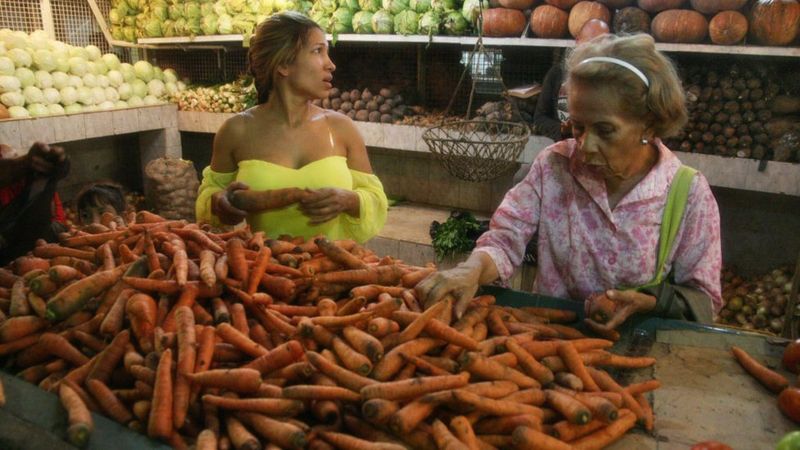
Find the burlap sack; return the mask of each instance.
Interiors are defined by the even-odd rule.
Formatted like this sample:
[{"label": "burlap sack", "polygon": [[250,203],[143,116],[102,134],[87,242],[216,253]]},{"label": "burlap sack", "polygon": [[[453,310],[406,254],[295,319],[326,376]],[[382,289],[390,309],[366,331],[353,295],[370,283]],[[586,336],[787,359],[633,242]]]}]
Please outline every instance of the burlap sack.
[{"label": "burlap sack", "polygon": [[192,162],[187,160],[171,158],[159,158],[150,161],[145,168],[144,190],[148,205],[157,213],[168,219],[185,219],[191,222],[195,221],[195,205],[199,183],[197,173]]}]

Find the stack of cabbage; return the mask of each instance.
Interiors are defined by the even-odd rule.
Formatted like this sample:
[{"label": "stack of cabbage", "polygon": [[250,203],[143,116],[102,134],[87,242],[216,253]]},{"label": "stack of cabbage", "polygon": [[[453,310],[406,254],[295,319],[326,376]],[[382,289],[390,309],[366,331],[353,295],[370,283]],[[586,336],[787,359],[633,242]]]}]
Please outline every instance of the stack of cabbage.
[{"label": "stack of cabbage", "polygon": [[145,61],[140,61],[134,64],[121,63],[116,55],[109,53],[103,55],[97,46],[76,47],[51,39],[41,30],[28,34],[3,28],[0,32],[0,102],[7,107],[12,118],[71,113],[158,104],[163,102],[171,95],[185,88],[171,69],[162,70]]},{"label": "stack of cabbage", "polygon": [[288,10],[296,10],[306,13],[311,7],[311,2],[306,0],[129,0],[112,0],[112,8],[108,15],[112,27],[111,32],[115,39],[133,41],[138,37],[146,38],[227,34],[243,34],[246,38],[253,34],[256,25],[273,13]]},{"label": "stack of cabbage", "polygon": [[[479,13],[478,0],[433,0],[317,0],[311,10],[311,18],[332,34],[350,33],[369,34],[398,34],[409,35],[413,34],[432,35],[442,34],[455,35],[468,35],[475,24]],[[488,2],[484,1],[484,7],[488,9]]]},{"label": "stack of cabbage", "polygon": [[171,97],[171,101],[178,104],[178,109],[186,111],[196,111],[222,113],[237,113],[256,105],[257,96],[252,77],[243,77],[233,82],[215,86],[205,87],[201,86],[191,87],[176,93]]}]

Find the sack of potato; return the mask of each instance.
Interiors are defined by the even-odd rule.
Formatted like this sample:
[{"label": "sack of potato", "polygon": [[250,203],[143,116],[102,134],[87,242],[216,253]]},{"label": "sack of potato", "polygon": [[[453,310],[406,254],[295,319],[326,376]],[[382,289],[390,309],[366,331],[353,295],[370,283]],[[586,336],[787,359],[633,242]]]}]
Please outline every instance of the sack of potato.
[{"label": "sack of potato", "polygon": [[168,219],[184,219],[194,222],[195,216],[195,204],[199,182],[197,173],[192,162],[187,160],[171,158],[159,158],[151,161],[145,167],[144,191],[147,202],[155,212]]}]

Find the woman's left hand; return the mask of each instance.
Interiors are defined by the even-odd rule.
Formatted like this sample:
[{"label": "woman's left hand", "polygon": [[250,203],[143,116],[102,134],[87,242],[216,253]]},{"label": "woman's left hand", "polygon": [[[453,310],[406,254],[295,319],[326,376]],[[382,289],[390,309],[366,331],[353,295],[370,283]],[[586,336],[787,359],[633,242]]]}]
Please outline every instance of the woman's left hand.
[{"label": "woman's left hand", "polygon": [[606,296],[617,305],[613,315],[605,324],[596,324],[599,328],[611,330],[616,328],[635,313],[645,313],[655,308],[657,299],[654,296],[642,293],[635,290],[617,290],[611,289],[606,291]]},{"label": "woman's left hand", "polygon": [[322,188],[320,189],[309,189],[308,193],[300,203],[299,208],[301,212],[310,218],[309,224],[314,225],[326,222],[336,217],[342,213],[347,213],[358,218],[360,204],[358,195],[354,192],[349,190],[338,188]]}]

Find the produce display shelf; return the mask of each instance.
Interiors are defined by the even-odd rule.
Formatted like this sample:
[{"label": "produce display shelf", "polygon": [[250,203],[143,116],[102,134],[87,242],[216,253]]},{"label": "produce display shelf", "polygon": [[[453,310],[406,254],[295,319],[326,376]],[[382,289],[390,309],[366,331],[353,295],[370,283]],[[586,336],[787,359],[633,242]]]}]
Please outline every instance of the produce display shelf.
[{"label": "produce display shelf", "polygon": [[[800,57],[800,47],[780,47],[747,45],[729,46],[705,44],[687,44],[657,43],[656,48],[662,51],[672,52],[768,56]],[[337,42],[348,43],[397,44],[435,44],[473,46],[478,38],[473,36],[377,35],[371,34],[341,34],[336,37]],[[218,35],[187,37],[153,38],[140,38],[137,42],[144,45],[165,45],[163,46],[194,44],[231,44],[243,42],[243,35]],[[571,39],[544,39],[524,37],[514,38],[492,38],[488,37],[483,39],[485,45],[492,47],[573,47],[576,43]],[[329,40],[333,38],[332,34],[328,36]]]},{"label": "produce display shelf", "polygon": [[177,127],[176,105],[172,104],[89,112],[0,121],[0,141],[22,151],[26,151],[33,142],[40,141],[51,143],[59,143],[169,128]]},{"label": "produce display shelf", "polygon": [[[712,186],[716,186],[760,192],[800,196],[800,164],[772,161],[764,163],[763,171],[759,170],[761,162],[753,159],[735,158],[693,153],[675,152],[684,163],[701,171]],[[422,138],[425,127],[371,123],[355,122],[365,140],[367,146],[409,151],[428,152],[428,148]],[[178,129],[182,131],[204,133],[215,133],[226,119],[234,114],[178,111]],[[552,141],[532,134],[520,159],[521,162],[529,162]]]}]

